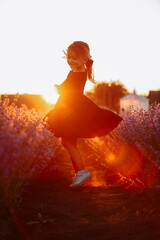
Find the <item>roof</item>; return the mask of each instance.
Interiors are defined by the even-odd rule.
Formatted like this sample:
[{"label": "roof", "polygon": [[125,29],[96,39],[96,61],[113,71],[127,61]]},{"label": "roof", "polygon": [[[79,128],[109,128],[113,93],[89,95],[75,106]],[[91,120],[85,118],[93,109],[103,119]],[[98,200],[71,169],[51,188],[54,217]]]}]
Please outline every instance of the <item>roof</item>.
[{"label": "roof", "polygon": [[131,94],[126,95],[119,100],[133,100],[144,101],[148,101],[148,98],[145,97],[140,95],[137,95],[135,89],[134,92]]}]

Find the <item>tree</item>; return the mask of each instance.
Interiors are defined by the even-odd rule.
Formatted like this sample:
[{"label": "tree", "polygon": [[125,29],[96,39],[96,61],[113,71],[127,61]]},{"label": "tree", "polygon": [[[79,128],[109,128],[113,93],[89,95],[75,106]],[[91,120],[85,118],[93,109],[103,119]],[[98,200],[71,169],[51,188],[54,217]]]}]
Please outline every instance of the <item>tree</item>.
[{"label": "tree", "polygon": [[120,98],[127,94],[128,94],[128,90],[126,88],[119,80],[117,81],[112,81],[112,80],[109,82],[101,82],[94,86],[92,90],[87,92],[86,95],[99,106],[105,106],[110,109],[119,113],[120,107]]}]

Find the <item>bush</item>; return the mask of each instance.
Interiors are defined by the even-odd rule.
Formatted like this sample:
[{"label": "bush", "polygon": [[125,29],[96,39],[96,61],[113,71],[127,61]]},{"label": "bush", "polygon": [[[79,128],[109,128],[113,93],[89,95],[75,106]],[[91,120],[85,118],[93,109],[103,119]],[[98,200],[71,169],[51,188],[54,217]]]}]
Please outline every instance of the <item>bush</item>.
[{"label": "bush", "polygon": [[9,182],[14,178],[19,178],[23,179],[31,177],[36,177],[40,174],[50,161],[54,159],[54,166],[56,166],[54,155],[56,149],[59,145],[57,140],[52,133],[48,131],[46,127],[44,126],[42,116],[33,109],[29,110],[25,105],[19,108],[14,103],[9,106],[9,101],[7,97],[2,101],[4,102],[0,101],[0,160],[1,158],[0,167],[0,171],[1,179],[9,180]]},{"label": "bush", "polygon": [[[91,149],[92,153],[93,159],[97,159],[98,164],[105,167],[105,169],[112,169],[122,179],[132,182],[138,181],[142,186],[151,186],[156,178],[157,170],[160,166],[160,104],[155,104],[150,107],[149,111],[137,110],[132,110],[128,113],[123,115],[123,120],[119,126],[107,136],[83,141],[86,145],[86,149]],[[41,114],[32,109],[30,111],[25,105],[19,108],[13,103],[9,106],[9,101],[7,97],[2,101],[0,103],[0,158],[1,159],[0,168],[1,179],[4,179],[6,184],[11,185],[12,180],[15,178],[23,179],[40,176],[48,166],[56,169],[58,158],[55,152],[59,146],[61,151],[61,145],[55,136],[45,127]],[[95,163],[90,162],[93,168]]]},{"label": "bush", "polygon": [[146,156],[150,153],[154,155],[156,162],[157,166],[160,166],[160,140],[159,142],[160,136],[160,104],[155,104],[150,106],[149,111],[139,110],[132,110],[127,114],[123,116],[124,120],[121,125],[120,128],[117,128],[116,133],[117,137],[119,135],[122,140],[127,143],[134,143],[143,153]]},{"label": "bush", "polygon": [[130,112],[126,114],[123,114],[123,120],[119,126],[113,131],[108,135],[102,138],[95,138],[88,141],[89,146],[90,145],[97,157],[100,156],[98,159],[103,166],[108,166],[112,169],[119,175],[121,179],[132,182],[132,184],[135,184],[135,181],[144,186],[148,186],[152,185],[155,181],[158,171],[160,168],[160,110],[160,104],[155,104],[149,107],[149,111],[139,110],[134,110],[131,108]]}]

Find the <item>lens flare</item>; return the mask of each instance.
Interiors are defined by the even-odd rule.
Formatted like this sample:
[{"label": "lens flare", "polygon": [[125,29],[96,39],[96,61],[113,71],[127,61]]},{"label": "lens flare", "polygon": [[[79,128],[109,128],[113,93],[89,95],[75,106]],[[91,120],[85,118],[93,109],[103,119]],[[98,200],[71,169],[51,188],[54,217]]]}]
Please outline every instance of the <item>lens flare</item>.
[{"label": "lens flare", "polygon": [[112,153],[110,153],[107,159],[110,164],[114,163],[115,160],[116,162],[116,156]]},{"label": "lens flare", "polygon": [[121,176],[121,180],[124,179],[131,183],[133,185],[135,184],[140,187],[147,187],[153,184],[154,181],[156,177],[156,171],[155,162],[152,155],[145,157],[144,156],[140,150],[133,144],[127,144],[122,142],[114,153],[110,153],[106,158],[107,161],[110,166]]},{"label": "lens flare", "polygon": [[[91,185],[94,186],[106,186],[110,184],[115,184],[130,190],[140,189],[149,187],[153,185],[156,179],[157,173],[157,168],[155,164],[155,158],[153,154],[148,150],[144,149],[143,147],[139,148],[134,144],[130,144],[122,141],[118,139],[113,139],[109,138],[110,142],[104,138],[93,138],[91,147],[98,159],[95,164],[92,161],[92,167],[98,169],[95,173],[95,177],[92,178]],[[114,141],[114,147],[110,147],[113,146],[111,141]]]}]

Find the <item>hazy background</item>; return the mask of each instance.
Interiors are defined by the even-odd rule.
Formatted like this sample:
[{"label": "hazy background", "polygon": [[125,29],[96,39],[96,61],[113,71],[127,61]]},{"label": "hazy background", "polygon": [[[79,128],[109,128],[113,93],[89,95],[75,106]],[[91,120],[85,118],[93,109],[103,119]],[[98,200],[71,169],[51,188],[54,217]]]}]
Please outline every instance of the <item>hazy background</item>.
[{"label": "hazy background", "polygon": [[[135,88],[139,94],[148,94],[148,90],[157,90],[160,86],[160,0],[154,0],[66,0],[0,0],[0,93],[22,93],[43,94],[49,100],[55,102],[56,97],[53,87],[53,83],[61,83],[67,76],[69,69],[64,59],[62,50],[67,48],[68,44],[75,40],[82,40],[87,42],[90,46],[94,64],[95,79],[101,81],[120,80],[130,92]],[[89,84],[87,88],[92,87]]]}]

